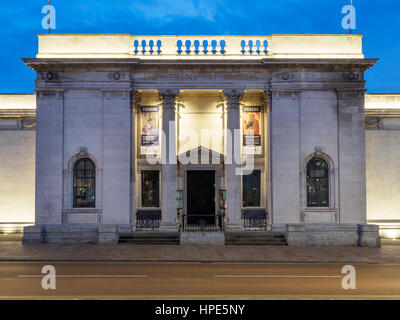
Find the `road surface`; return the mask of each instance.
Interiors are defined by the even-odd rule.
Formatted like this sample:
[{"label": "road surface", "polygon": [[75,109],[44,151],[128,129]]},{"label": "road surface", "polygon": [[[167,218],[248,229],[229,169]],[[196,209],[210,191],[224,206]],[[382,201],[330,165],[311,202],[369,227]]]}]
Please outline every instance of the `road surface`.
[{"label": "road surface", "polygon": [[[342,279],[347,274],[342,274],[342,268],[347,264],[327,263],[222,263],[124,262],[0,262],[0,299],[19,298],[136,298],[140,299],[153,298],[193,299],[198,298],[349,298],[400,298],[400,265],[366,264],[353,264],[356,272],[355,282],[356,289],[343,290]],[[51,284],[49,275],[43,282],[42,267],[46,265],[53,265],[56,273],[55,282],[56,289],[42,289],[42,283]]]}]

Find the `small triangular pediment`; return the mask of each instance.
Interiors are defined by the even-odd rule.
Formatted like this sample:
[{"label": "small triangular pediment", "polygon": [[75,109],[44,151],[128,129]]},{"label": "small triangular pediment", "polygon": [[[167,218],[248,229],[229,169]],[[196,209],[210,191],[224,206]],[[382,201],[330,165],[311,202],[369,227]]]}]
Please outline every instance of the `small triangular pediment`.
[{"label": "small triangular pediment", "polygon": [[198,147],[179,154],[177,158],[179,163],[183,165],[190,164],[222,164],[224,161],[224,155],[221,154],[208,148],[203,146]]}]

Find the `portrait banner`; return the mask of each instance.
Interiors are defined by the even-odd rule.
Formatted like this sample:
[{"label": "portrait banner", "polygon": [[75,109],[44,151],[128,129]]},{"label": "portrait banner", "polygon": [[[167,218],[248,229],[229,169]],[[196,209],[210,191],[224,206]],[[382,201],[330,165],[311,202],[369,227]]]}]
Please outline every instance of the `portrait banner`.
[{"label": "portrait banner", "polygon": [[243,113],[242,117],[243,121],[242,125],[243,129],[243,154],[262,154],[262,149],[261,138],[262,134],[261,107],[259,106],[245,106],[243,109]]},{"label": "portrait banner", "polygon": [[159,123],[160,119],[159,108],[158,106],[142,106],[140,109],[140,117],[141,139],[140,150],[142,155],[151,154],[160,154],[159,135]]}]

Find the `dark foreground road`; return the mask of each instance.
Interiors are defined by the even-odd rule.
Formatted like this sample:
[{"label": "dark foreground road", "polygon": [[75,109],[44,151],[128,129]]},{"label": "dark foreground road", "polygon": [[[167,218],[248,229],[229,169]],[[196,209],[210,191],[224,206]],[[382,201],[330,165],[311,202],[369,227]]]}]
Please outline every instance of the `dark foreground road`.
[{"label": "dark foreground road", "polygon": [[[153,262],[151,263],[119,262],[0,262],[0,298],[196,298],[400,298],[400,265],[353,264],[356,271],[356,289],[343,290],[341,281],[345,275],[341,273],[344,264],[294,263],[170,263]],[[43,265],[53,265],[56,271],[56,290],[46,290],[42,289],[42,269]]]}]

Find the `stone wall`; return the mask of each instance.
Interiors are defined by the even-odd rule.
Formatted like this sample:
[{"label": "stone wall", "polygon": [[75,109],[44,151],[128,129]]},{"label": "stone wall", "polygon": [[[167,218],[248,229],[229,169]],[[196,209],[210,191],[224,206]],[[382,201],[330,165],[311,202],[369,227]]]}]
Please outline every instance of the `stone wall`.
[{"label": "stone wall", "polygon": [[[367,216],[368,222],[379,224],[381,228],[381,235],[385,238],[400,238],[400,204],[399,200],[400,188],[400,130],[366,130],[366,163],[367,167],[366,176],[367,202]],[[400,123],[399,118],[396,122]]]},{"label": "stone wall", "polygon": [[[20,130],[16,128],[12,130],[0,130],[0,233],[4,227],[4,232],[10,232],[21,231],[15,223],[34,223],[35,217],[34,207],[35,187],[35,130]],[[0,127],[5,124],[5,120],[13,122],[15,128],[17,120],[0,118]]]}]

